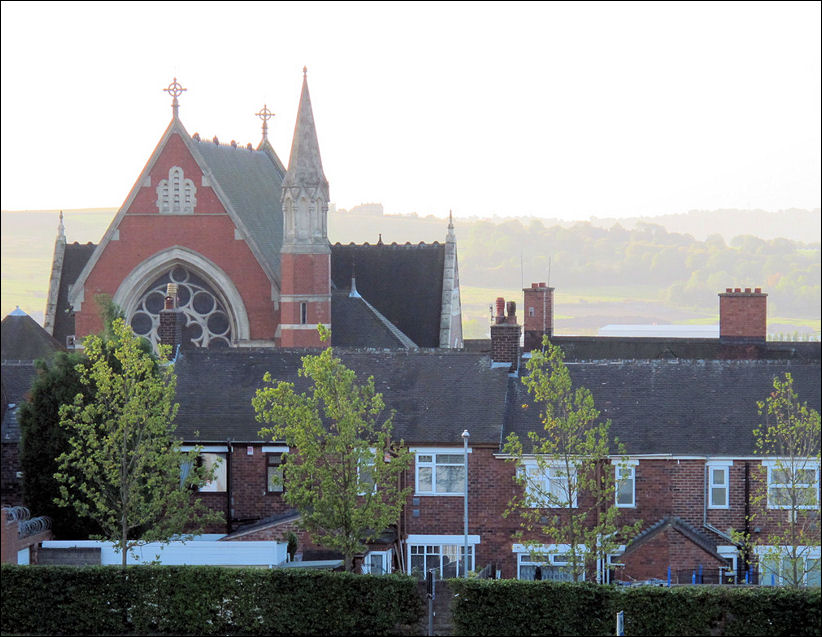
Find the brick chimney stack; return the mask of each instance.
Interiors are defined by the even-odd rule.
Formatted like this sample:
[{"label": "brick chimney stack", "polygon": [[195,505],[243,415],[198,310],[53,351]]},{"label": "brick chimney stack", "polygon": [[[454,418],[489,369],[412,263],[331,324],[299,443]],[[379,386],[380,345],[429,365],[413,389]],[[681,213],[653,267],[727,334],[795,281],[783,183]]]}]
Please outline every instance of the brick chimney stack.
[{"label": "brick chimney stack", "polygon": [[719,294],[720,308],[720,340],[724,342],[751,343],[764,343],[766,339],[767,329],[766,315],[767,311],[767,294],[761,292],[761,288],[750,289],[727,288],[725,292]]},{"label": "brick chimney stack", "polygon": [[547,334],[551,338],[553,331],[553,298],[554,288],[546,286],[545,282],[532,283],[530,288],[523,288],[524,298],[524,351],[530,351],[541,348],[543,334]]},{"label": "brick chimney stack", "polygon": [[510,363],[510,371],[516,371],[519,366],[520,347],[519,343],[521,326],[517,323],[516,310],[516,302],[510,300],[507,304],[507,316],[504,312],[506,308],[505,300],[501,297],[496,299],[496,307],[494,322],[491,326],[491,348],[492,360],[495,362]]},{"label": "brick chimney stack", "polygon": [[164,308],[160,313],[159,318],[158,335],[160,344],[171,346],[171,351],[170,356],[174,357],[178,346],[182,344],[182,329],[184,321],[180,311],[177,306],[177,285],[170,282],[167,286],[167,291],[164,303]]}]

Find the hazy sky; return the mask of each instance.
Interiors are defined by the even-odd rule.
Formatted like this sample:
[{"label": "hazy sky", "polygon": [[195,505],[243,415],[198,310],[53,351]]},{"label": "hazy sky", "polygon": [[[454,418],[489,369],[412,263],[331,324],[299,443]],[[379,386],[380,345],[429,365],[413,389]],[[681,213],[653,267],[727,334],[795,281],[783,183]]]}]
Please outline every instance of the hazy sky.
[{"label": "hazy sky", "polygon": [[567,218],[661,214],[722,207],[778,209],[820,207],[820,49],[820,3],[459,3],[455,4],[355,3],[44,3],[2,2],[2,209],[45,209],[120,206],[171,118],[170,99],[162,90],[175,75],[188,90],[181,98],[180,116],[189,133],[243,144],[260,140],[260,122],[254,115],[265,103],[275,113],[270,136],[279,156],[287,162],[302,76],[306,64],[325,171],[338,208],[379,200],[389,213],[477,215],[532,215]]}]

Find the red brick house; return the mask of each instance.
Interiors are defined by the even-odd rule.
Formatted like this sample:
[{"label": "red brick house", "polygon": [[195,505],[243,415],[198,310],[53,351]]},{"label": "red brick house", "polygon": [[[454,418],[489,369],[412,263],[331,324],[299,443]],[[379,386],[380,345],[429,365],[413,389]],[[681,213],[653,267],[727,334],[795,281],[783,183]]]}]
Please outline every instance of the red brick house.
[{"label": "red brick house", "polygon": [[[540,562],[513,540],[517,522],[502,515],[515,491],[514,468],[501,451],[506,436],[540,429],[538,415],[522,385],[523,354],[538,346],[544,333],[563,349],[574,382],[591,390],[598,407],[626,448],[628,461],[618,502],[623,521],[643,520],[641,532],[613,556],[616,580],[666,579],[669,567],[673,573],[739,571],[749,558],[729,537],[729,528],[744,529],[754,490],[767,488],[769,476],[755,450],[752,430],[759,421],[755,403],[769,394],[774,377],[791,371],[800,398],[820,409],[820,344],[765,342],[766,295],[757,288],[720,293],[720,337],[712,339],[604,338],[553,335],[553,289],[539,283],[525,289],[521,325],[514,304],[499,300],[490,340],[463,350],[456,241],[451,223],[444,244],[330,245],[327,235],[328,184],[323,171],[306,78],[287,169],[268,142],[264,118],[263,138],[256,148],[203,140],[183,127],[175,94],[172,120],[99,245],[68,244],[60,224],[45,322],[48,333],[69,346],[101,327],[94,295],[107,292],[122,307],[136,333],[177,346],[178,431],[187,445],[202,445],[204,462],[219,462],[219,476],[202,495],[226,516],[225,540],[283,539],[298,523],[272,476],[281,474],[286,446],[261,439],[250,401],[265,374],[303,386],[297,372],[306,347],[318,346],[317,325],[331,326],[334,351],[363,378],[372,374],[388,408],[396,411],[395,432],[414,452],[414,465],[404,479],[414,490],[400,519],[365,556],[366,570],[419,572],[438,567],[446,575],[458,575],[464,537],[464,431],[469,431],[468,468],[469,569],[494,563],[503,576],[527,578],[562,570],[555,557]],[[4,359],[4,445],[16,445],[12,406],[24,397]],[[819,467],[810,486],[819,502]],[[766,519],[752,534],[767,534]],[[773,510],[771,522],[785,512]]]}]

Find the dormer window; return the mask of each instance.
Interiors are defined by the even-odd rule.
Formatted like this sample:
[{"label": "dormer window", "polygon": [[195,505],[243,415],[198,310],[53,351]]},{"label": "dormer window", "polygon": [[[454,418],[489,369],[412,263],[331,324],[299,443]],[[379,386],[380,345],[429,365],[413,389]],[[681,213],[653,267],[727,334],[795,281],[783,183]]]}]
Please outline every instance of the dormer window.
[{"label": "dormer window", "polygon": [[156,204],[160,213],[167,214],[193,214],[196,203],[196,188],[192,180],[185,178],[182,167],[175,166],[170,169],[168,179],[162,179],[156,189],[157,195],[157,200]]}]

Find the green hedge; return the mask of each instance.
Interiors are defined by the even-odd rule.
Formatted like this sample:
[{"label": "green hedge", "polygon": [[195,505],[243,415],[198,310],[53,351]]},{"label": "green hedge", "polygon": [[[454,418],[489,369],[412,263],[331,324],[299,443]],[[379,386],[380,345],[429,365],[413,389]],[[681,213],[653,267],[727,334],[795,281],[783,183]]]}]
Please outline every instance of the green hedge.
[{"label": "green hedge", "polygon": [[200,566],[132,566],[123,571],[118,567],[84,567],[3,565],[0,630],[5,634],[151,634],[160,635],[385,634],[408,630],[421,619],[423,608],[415,579],[404,576],[369,576],[301,570],[240,569]]},{"label": "green hedge", "polygon": [[532,582],[509,580],[451,580],[455,597],[452,609],[456,635],[615,635],[617,611],[624,611],[625,635],[755,635],[818,636],[822,627],[820,589],[749,588],[694,586],[668,588],[658,587],[636,587],[624,588],[581,583]]}]

